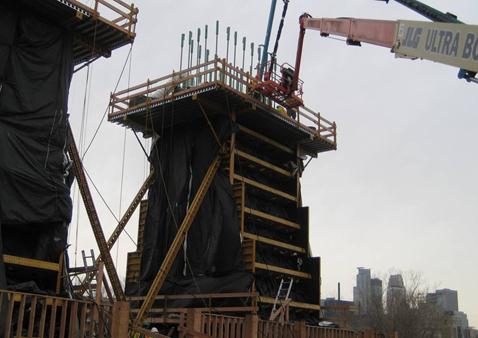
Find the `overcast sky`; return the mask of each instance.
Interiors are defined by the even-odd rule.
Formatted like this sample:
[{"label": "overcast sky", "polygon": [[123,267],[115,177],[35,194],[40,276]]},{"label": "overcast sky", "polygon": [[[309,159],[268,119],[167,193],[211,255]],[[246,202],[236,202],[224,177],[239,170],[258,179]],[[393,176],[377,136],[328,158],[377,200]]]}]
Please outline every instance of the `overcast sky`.
[{"label": "overcast sky", "polygon": [[[306,34],[301,77],[304,81],[304,104],[338,123],[338,151],[321,154],[308,167],[303,176],[302,189],[304,205],[311,206],[310,239],[313,254],[322,257],[322,296],[337,296],[336,284],[341,281],[343,298],[351,299],[357,266],[370,267],[375,275],[381,276],[391,271],[415,271],[421,273],[430,289],[449,288],[458,290],[460,310],[467,313],[471,325],[478,326],[478,86],[456,79],[457,69],[432,62],[396,59],[387,49],[371,46],[349,47],[343,42],[320,37],[318,32],[311,31]],[[270,1],[246,0],[175,0],[150,1],[138,0],[134,3],[140,8],[137,36],[132,52],[131,68],[127,66],[119,88],[128,87],[128,73],[131,85],[165,75],[179,68],[180,34],[208,24],[211,38],[216,19],[220,21],[223,41],[226,26],[257,43],[263,42]],[[120,199],[124,129],[105,121],[85,158],[85,166],[103,196],[118,218],[120,208],[124,211],[144,179],[147,167],[143,153],[132,133],[127,130],[122,203]],[[365,18],[426,20],[398,4],[367,0],[291,0],[278,55],[280,61],[294,63],[299,15],[305,11],[316,17],[360,17]],[[97,61],[91,68],[89,86],[84,109],[86,69],[75,75],[70,92],[70,113],[75,135],[79,144],[82,115],[86,124],[86,144],[90,141],[102,117],[129,50],[128,46],[114,52],[111,58]],[[71,261],[74,265],[74,251],[84,249],[96,248],[86,215],[76,209],[70,229]],[[478,23],[478,3],[474,0],[427,0],[427,4],[455,14],[465,23]],[[108,236],[115,226],[115,221],[95,192],[95,200],[105,232]],[[119,273],[124,279],[127,251],[135,251],[135,245],[123,235],[119,245]],[[136,214],[126,229],[136,241],[138,218]],[[279,0],[275,23],[279,21],[282,4]]]}]

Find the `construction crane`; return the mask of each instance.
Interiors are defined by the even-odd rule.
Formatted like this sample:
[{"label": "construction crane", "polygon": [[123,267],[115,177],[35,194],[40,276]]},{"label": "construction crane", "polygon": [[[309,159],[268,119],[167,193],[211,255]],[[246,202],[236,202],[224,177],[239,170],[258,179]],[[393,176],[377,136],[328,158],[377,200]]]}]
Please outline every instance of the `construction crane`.
[{"label": "construction crane", "polygon": [[[454,23],[465,23],[457,19],[456,15],[448,12],[444,13],[438,10],[419,1],[413,0],[394,0],[398,3],[435,22]],[[468,71],[464,69],[460,69],[458,73],[458,79],[464,79],[470,82],[476,82],[472,80],[475,76],[472,72],[468,72]],[[375,0],[378,1],[382,1],[388,3],[390,0]]]},{"label": "construction crane", "polygon": [[466,70],[469,76],[468,81],[478,83],[478,79],[474,77],[478,71],[478,26],[454,23],[442,23],[400,20],[396,21],[347,18],[330,19],[324,18],[320,19],[314,18],[307,14],[303,14],[300,18],[300,31],[296,58],[294,78],[289,91],[292,96],[298,85],[304,35],[307,29],[319,30],[322,37],[331,35],[344,37],[348,45],[360,46],[364,42],[388,48],[398,57],[414,59],[424,59],[457,67]]},{"label": "construction crane", "polygon": [[[306,29],[320,30],[320,35],[326,37],[331,35],[344,37],[348,45],[359,46],[363,43],[368,43],[388,48],[398,57],[413,59],[423,59],[453,66],[460,68],[459,77],[471,82],[478,83],[476,76],[478,69],[478,26],[463,24],[453,14],[441,12],[420,2],[411,0],[396,0],[428,18],[441,22],[429,22],[398,20],[398,21],[345,18],[330,19],[326,18],[316,19],[305,13],[300,17],[300,31],[296,56],[295,67],[285,64],[277,65],[275,58],[276,47],[266,71],[266,49],[261,64],[257,84],[254,89],[258,92],[273,99],[288,109],[294,108],[302,105],[302,82],[299,77],[303,45]],[[268,46],[269,30],[266,39]]]},{"label": "construction crane", "polygon": [[[456,15],[448,12],[444,13],[438,10],[419,1],[413,0],[396,0],[394,1],[403,5],[434,22],[455,23],[464,23],[459,21]],[[390,0],[375,0],[380,1],[388,3]]]}]

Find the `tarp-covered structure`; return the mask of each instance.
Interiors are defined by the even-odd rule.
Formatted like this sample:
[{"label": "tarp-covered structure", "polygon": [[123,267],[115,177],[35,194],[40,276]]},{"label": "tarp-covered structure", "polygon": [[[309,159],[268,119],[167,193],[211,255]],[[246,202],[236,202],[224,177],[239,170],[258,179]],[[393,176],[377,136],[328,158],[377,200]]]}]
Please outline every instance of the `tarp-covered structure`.
[{"label": "tarp-covered structure", "polygon": [[[60,254],[66,248],[67,228],[71,217],[72,207],[67,176],[69,163],[66,154],[67,108],[68,92],[73,70],[72,34],[51,22],[45,21],[23,8],[15,6],[13,1],[10,5],[0,3],[0,209],[1,239],[4,247],[0,257],[5,253],[12,255],[49,261],[58,262]],[[3,263],[0,268],[0,288],[34,278],[40,288],[49,289],[51,285],[48,280],[30,273],[26,275],[8,271],[5,280]]]},{"label": "tarp-covered structure", "polygon": [[[127,285],[127,294],[145,294],[157,273],[166,254],[210,165],[223,144],[233,131],[234,126],[228,117],[222,116],[211,121],[211,126],[205,121],[192,121],[188,124],[183,124],[159,133],[151,151],[151,160],[156,176],[153,186],[149,189],[148,202],[148,209],[144,231],[144,248],[142,254],[140,276],[138,282]],[[171,294],[184,293],[233,292],[248,290],[252,282],[252,275],[243,271],[240,236],[240,228],[230,182],[225,172],[220,168],[216,174],[187,235],[183,250],[178,254],[161,293]]]}]

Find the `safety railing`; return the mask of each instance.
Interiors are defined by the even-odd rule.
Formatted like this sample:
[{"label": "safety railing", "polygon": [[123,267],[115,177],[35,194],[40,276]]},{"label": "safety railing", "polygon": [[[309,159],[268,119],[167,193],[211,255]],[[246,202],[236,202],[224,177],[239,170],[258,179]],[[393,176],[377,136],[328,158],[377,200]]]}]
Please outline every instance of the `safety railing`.
[{"label": "safety railing", "polygon": [[174,100],[209,87],[220,86],[225,87],[240,96],[257,104],[265,106],[268,110],[272,110],[279,116],[289,122],[313,132],[318,136],[334,144],[336,143],[336,124],[324,118],[319,114],[306,107],[300,107],[287,110],[278,103],[267,97],[259,95],[254,90],[257,84],[257,79],[241,69],[227,63],[225,59],[214,59],[180,71],[152,80],[147,81],[124,90],[112,94],[110,98],[109,120],[125,116],[130,112],[152,107],[160,103]]},{"label": "safety railing", "polygon": [[100,308],[92,302],[40,295],[0,290],[0,327],[4,328],[1,336],[7,337],[107,337],[109,321],[108,316],[104,315],[111,309]]},{"label": "safety railing", "polygon": [[94,17],[100,18],[100,19],[129,35],[133,35],[135,32],[135,28],[137,21],[138,8],[135,7],[133,3],[129,4],[121,0],[68,0],[66,1],[82,9]]},{"label": "safety railing", "polygon": [[278,321],[273,321],[259,320],[258,325],[258,336],[266,338],[283,338],[294,337],[294,323],[286,322],[283,323]]},{"label": "safety railing", "polygon": [[208,335],[212,337],[223,338],[235,337],[240,338],[244,336],[244,328],[245,322],[244,318],[220,315],[208,314],[201,314],[201,333]]},{"label": "safety railing", "polygon": [[309,338],[359,338],[360,334],[354,331],[344,329],[334,328],[329,328],[314,326],[306,326],[306,337]]}]

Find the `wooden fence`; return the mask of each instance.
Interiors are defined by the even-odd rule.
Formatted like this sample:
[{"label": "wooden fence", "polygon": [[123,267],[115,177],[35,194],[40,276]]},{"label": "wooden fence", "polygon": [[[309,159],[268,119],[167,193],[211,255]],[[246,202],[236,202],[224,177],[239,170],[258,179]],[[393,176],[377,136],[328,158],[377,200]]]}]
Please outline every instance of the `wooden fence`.
[{"label": "wooden fence", "polygon": [[99,309],[96,304],[92,302],[68,299],[63,298],[0,290],[0,326],[3,330],[3,337],[9,337],[27,338],[42,337],[51,338],[104,337],[108,336],[109,330],[108,328],[109,320],[108,316],[100,315],[105,313],[105,308]]}]

